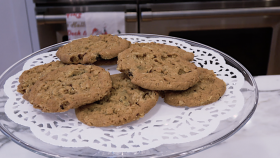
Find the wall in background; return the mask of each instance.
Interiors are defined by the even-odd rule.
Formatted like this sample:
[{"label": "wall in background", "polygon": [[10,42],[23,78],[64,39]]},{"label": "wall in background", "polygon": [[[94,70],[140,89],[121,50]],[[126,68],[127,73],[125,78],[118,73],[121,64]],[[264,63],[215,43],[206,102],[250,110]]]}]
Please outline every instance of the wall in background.
[{"label": "wall in background", "polygon": [[40,48],[39,44],[38,39],[37,27],[35,14],[34,9],[34,5],[32,0],[1,0],[0,11],[0,56],[1,54],[0,61],[0,75],[8,68],[16,62],[28,55],[32,53]]}]

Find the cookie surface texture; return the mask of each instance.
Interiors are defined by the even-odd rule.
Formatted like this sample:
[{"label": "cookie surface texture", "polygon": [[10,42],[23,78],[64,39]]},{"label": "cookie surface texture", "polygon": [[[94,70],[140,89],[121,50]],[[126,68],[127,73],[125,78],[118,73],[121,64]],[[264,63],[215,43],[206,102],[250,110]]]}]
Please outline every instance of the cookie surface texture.
[{"label": "cookie surface texture", "polygon": [[131,80],[132,83],[137,85],[143,88],[151,90],[185,90],[194,85],[198,82],[199,76],[196,65],[189,61],[193,60],[194,54],[185,51],[179,48],[172,46],[162,44],[150,43],[138,43],[132,44],[129,48],[122,52],[118,56],[118,70],[127,74]]},{"label": "cookie surface texture", "polygon": [[159,96],[157,92],[143,89],[131,83],[129,78],[125,74],[121,73],[122,74],[116,74],[111,76],[113,84],[113,87],[110,94],[99,101],[92,104],[85,105],[75,109],[76,117],[82,122],[90,126],[94,126],[101,127],[114,125],[115,126],[123,125],[132,121],[137,120],[145,115],[151,108],[155,106]]},{"label": "cookie surface texture", "polygon": [[24,99],[28,100],[28,96],[32,86],[36,83],[36,81],[43,77],[48,73],[55,70],[56,69],[65,66],[65,64],[59,61],[55,61],[57,62],[53,62],[46,64],[37,66],[23,72],[19,78],[19,81],[20,83],[17,88],[17,91],[22,94]]},{"label": "cookie surface texture", "polygon": [[56,54],[56,55],[63,63],[72,64],[91,64],[95,62],[101,58],[102,59],[111,59],[117,57],[119,53],[126,49],[130,46],[130,42],[117,36],[115,36],[108,34],[109,35],[90,36],[86,38],[83,38],[75,40],[59,48]]},{"label": "cookie surface texture", "polygon": [[90,103],[92,103],[101,99],[110,92],[111,86],[112,88],[112,83],[109,72],[100,67],[92,65],[69,65],[59,68],[49,73],[41,80],[36,82],[32,88],[30,92],[29,98],[29,102],[34,105],[32,106],[45,112],[62,112]]},{"label": "cookie surface texture", "polygon": [[171,105],[176,106],[184,106],[193,107],[210,104],[216,101],[223,95],[226,90],[226,85],[224,81],[216,77],[216,76],[212,70],[208,70],[203,68],[197,68],[200,72],[200,81],[194,86],[184,91],[166,91],[164,97],[164,102]]}]

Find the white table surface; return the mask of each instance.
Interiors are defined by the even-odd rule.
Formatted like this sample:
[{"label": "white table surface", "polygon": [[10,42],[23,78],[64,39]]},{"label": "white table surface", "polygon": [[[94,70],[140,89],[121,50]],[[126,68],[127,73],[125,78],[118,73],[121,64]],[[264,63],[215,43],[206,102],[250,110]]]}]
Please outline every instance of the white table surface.
[{"label": "white table surface", "polygon": [[[189,158],[247,158],[280,158],[280,75],[273,75],[271,76],[259,76],[255,77],[259,90],[259,97],[258,106],[254,114],[247,124],[239,131],[228,139],[221,143],[211,148],[201,152],[194,155],[189,156]],[[42,158],[43,156],[38,155],[23,148],[13,142],[6,137],[0,132],[0,158]]]}]

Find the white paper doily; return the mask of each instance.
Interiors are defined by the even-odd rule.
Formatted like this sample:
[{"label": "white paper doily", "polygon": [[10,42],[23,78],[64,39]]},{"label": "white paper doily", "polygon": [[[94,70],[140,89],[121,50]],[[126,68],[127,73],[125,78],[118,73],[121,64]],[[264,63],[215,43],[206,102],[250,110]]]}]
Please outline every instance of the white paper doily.
[{"label": "white paper doily", "polygon": [[[18,79],[22,72],[35,66],[57,60],[56,51],[40,54],[28,60],[23,67],[23,70],[12,76],[7,80],[4,86],[4,91],[9,98],[5,105],[5,112],[10,119],[19,124],[29,127],[35,136],[43,141],[57,146],[72,147],[90,147],[99,150],[110,152],[132,152],[141,151],[157,147],[163,144],[170,144],[191,142],[206,137],[210,134],[215,131],[221,121],[234,116],[244,107],[244,98],[240,90],[244,82],[244,77],[239,71],[227,64],[221,55],[211,50],[192,46],[182,41],[168,38],[149,38],[127,35],[129,36],[119,36],[133,42],[153,42],[176,46],[187,51],[193,52],[195,55],[194,61],[197,66],[206,68],[214,71],[218,77],[226,81],[227,87],[225,94],[216,102],[208,105],[195,108],[176,107],[170,106],[163,102],[161,97],[156,106],[147,114],[141,119],[122,126],[101,128],[87,126],[78,121],[76,117],[73,109],[63,113],[44,113],[37,109],[34,109],[31,104],[23,99],[21,94],[16,91],[18,84]],[[101,66],[112,74],[121,73],[116,70],[116,65],[111,66]]]}]

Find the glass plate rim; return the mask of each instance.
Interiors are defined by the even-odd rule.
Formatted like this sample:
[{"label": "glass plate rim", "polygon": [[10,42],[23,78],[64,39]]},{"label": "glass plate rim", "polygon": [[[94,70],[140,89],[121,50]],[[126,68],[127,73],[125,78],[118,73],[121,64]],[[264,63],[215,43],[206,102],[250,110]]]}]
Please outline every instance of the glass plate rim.
[{"label": "glass plate rim", "polygon": [[[201,43],[186,39],[175,37],[170,36],[153,34],[131,33],[126,33],[122,34],[117,34],[115,35],[122,36],[130,36],[128,35],[150,38],[166,38],[179,40],[187,43],[193,46],[197,46],[203,48],[209,49],[214,51],[218,53],[223,56],[226,60],[230,60],[242,69],[241,74],[246,74],[249,78],[253,87],[254,87],[255,95],[254,105],[250,112],[244,120],[235,128],[230,132],[225,135],[222,136],[213,142],[207,143],[199,147],[190,150],[163,156],[164,157],[179,157],[192,155],[210,148],[224,141],[233,135],[241,129],[250,119],[256,110],[259,96],[258,88],[256,82],[251,74],[243,65],[233,58],[227,54],[223,52],[211,47]],[[2,125],[2,123],[0,123],[0,131],[14,142],[24,148],[28,150],[43,156],[60,157],[59,155],[52,154],[41,150],[34,147],[23,141],[22,141],[7,130]],[[7,69],[0,75],[0,79],[11,69],[16,65],[22,61],[38,53],[47,49],[54,48],[59,45],[67,44],[68,43],[72,41],[70,40],[51,45],[47,47],[41,49],[21,59],[15,63]],[[153,156],[155,158],[160,157],[162,156]],[[99,156],[97,157],[101,157],[103,156]]]}]

